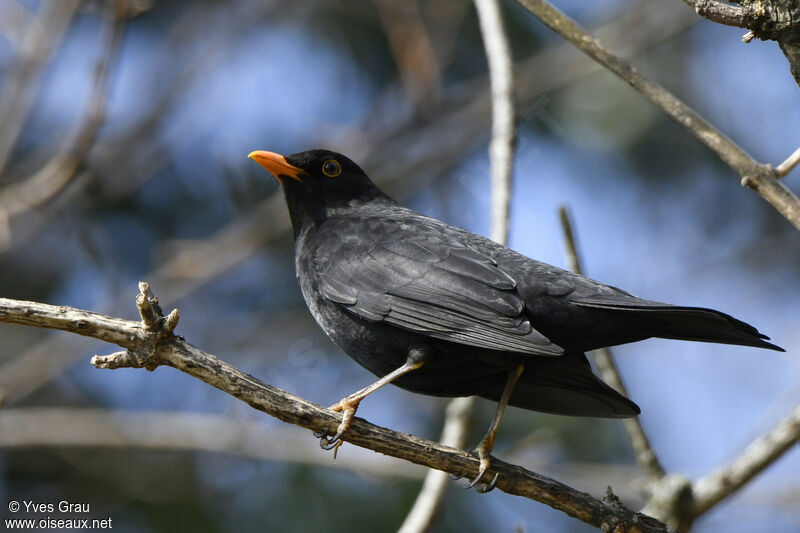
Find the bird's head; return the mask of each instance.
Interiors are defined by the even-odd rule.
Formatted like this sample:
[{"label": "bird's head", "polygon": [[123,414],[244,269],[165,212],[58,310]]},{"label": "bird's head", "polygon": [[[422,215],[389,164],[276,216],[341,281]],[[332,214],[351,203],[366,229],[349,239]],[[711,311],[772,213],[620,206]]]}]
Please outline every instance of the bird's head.
[{"label": "bird's head", "polygon": [[253,151],[248,156],[266,169],[278,179],[284,192],[296,236],[305,224],[319,223],[338,212],[352,209],[369,202],[390,200],[375,185],[362,169],[347,157],[332,151],[316,149],[283,156],[274,152],[262,151]]}]

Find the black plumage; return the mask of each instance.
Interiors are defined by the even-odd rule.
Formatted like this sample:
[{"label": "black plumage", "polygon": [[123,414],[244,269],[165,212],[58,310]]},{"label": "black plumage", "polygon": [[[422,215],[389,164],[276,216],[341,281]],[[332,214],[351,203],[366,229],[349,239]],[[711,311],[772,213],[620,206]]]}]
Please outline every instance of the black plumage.
[{"label": "black plumage", "polygon": [[313,150],[284,157],[267,152],[255,152],[250,155],[281,180],[294,231],[297,276],[306,301],[316,321],[342,350],[379,377],[402,367],[415,347],[426,354],[425,364],[396,378],[392,383],[411,391],[440,396],[476,395],[500,401],[510,373],[521,364],[525,365],[509,399],[510,405],[557,414],[603,417],[629,417],[639,413],[638,407],[594,376],[583,352],[653,337],[744,345],[779,350],[752,326],[713,309],[675,306],[637,298],[629,293],[524,256],[487,239],[409,210],[382,193],[357,165],[339,153]]}]

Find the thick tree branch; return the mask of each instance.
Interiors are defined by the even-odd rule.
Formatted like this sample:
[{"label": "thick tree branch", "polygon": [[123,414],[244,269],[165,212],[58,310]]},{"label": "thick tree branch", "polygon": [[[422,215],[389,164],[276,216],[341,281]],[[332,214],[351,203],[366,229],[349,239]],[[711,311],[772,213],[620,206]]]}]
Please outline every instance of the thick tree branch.
[{"label": "thick tree branch", "polygon": [[750,30],[742,39],[746,44],[754,38],[777,41],[780,47],[790,64],[791,73],[800,87],[800,3],[796,0],[736,0],[739,5],[733,5],[716,0],[683,0],[695,9],[698,15],[721,24],[745,28]]},{"label": "thick tree branch", "polygon": [[[0,321],[38,327],[68,331],[114,343],[127,350],[106,356],[95,356],[91,362],[98,368],[142,367],[152,370],[159,366],[170,366],[195,377],[245,402],[252,407],[279,419],[314,431],[332,431],[340,423],[340,415],[261,381],[171,334],[177,320],[177,311],[165,317],[158,314],[158,302],[146,283],[141,283],[137,300],[142,322],[133,322],[73,308],[0,298]],[[499,460],[494,459],[491,470],[499,475],[497,487],[502,491],[536,500],[592,525],[612,531],[656,532],[669,530],[663,524],[643,514],[633,512],[619,505],[604,502],[553,480]],[[477,458],[467,452],[377,426],[357,417],[343,440],[380,453],[453,474],[477,475],[479,463]]]},{"label": "thick tree branch", "polygon": [[517,2],[558,34],[629,84],[655,106],[686,129],[713,151],[727,164],[741,176],[743,186],[751,187],[797,228],[800,229],[800,199],[776,179],[774,171],[769,165],[760,163],[732,141],[696,112],[668,91],[643,75],[626,62],[613,54],[574,22],[544,0],[517,0]]},{"label": "thick tree branch", "polygon": [[738,6],[717,0],[684,0],[685,3],[693,7],[697,14],[711,21],[726,25],[750,29],[756,38],[796,44],[800,41],[800,5],[796,0],[736,0]]},{"label": "thick tree branch", "polygon": [[[640,467],[652,482],[657,481],[664,477],[666,473],[654,451],[644,431],[639,417],[622,419],[625,428],[631,442],[635,457]],[[594,360],[604,380],[613,388],[627,397],[628,395],[612,353],[608,347],[593,351]],[[580,259],[577,248],[569,212],[566,206],[561,206],[559,210],[560,219],[564,235],[570,268],[573,272],[583,275]]]},{"label": "thick tree branch", "polygon": [[745,28],[745,9],[741,6],[732,5],[714,0],[685,0],[683,1],[695,8],[696,13],[701,16],[715,22],[726,25]]}]

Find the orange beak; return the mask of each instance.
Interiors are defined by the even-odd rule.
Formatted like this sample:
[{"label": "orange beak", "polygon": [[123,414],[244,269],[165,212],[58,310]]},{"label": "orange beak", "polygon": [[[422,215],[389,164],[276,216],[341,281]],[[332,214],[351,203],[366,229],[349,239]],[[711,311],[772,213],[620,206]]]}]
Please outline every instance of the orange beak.
[{"label": "orange beak", "polygon": [[248,158],[252,159],[262,166],[277,178],[280,183],[282,176],[287,176],[301,182],[302,180],[299,176],[305,172],[303,170],[288,163],[284,156],[273,152],[265,151],[254,151],[248,154]]}]

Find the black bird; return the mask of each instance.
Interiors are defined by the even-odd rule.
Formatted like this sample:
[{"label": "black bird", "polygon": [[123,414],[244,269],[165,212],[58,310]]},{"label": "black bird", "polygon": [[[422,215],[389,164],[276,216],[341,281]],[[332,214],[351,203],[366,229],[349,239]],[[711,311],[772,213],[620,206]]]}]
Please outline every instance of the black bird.
[{"label": "black bird", "polygon": [[750,325],[713,309],[675,306],[641,299],[621,290],[526,257],[495,242],[405,208],[382,192],[356,164],[343,155],[325,150],[312,150],[285,156],[260,150],[248,154],[281,182],[294,232],[296,273],[306,303],[321,328],[343,351],[381,379],[331,406],[344,414],[335,436],[321,440],[327,450],[339,445],[362,399],[388,382],[417,393],[451,397],[475,395],[499,402],[496,415],[476,450],[481,461],[480,472],[470,485],[478,483],[490,465],[490,454],[505,405],[564,415],[619,418],[637,416],[639,407],[595,377],[583,352],[654,337],[743,345],[783,351]]}]

